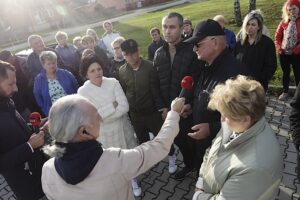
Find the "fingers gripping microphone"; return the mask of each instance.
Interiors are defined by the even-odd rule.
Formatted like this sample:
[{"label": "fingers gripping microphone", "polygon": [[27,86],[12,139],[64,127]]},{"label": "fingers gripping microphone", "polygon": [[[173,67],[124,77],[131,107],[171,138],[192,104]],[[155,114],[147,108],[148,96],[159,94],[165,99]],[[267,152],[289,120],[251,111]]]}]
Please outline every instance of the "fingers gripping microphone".
[{"label": "fingers gripping microphone", "polygon": [[32,128],[35,133],[39,133],[39,127],[41,123],[41,117],[40,113],[36,112],[34,112],[30,114],[30,122],[32,126]]},{"label": "fingers gripping microphone", "polygon": [[193,83],[193,78],[190,76],[186,76],[182,79],[181,83],[181,87],[182,89],[179,95],[179,99],[180,97],[184,97],[185,96],[187,91],[192,89],[194,82]]}]

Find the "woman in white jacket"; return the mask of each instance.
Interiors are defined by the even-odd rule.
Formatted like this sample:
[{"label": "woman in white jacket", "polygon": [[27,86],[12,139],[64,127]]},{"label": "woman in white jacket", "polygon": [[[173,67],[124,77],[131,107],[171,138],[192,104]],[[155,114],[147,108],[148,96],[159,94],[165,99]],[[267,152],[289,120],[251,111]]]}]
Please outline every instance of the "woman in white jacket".
[{"label": "woman in white jacket", "polygon": [[[115,147],[126,149],[135,148],[137,144],[134,134],[134,130],[129,120],[128,114],[129,106],[125,95],[118,81],[114,78],[108,78],[103,76],[103,62],[94,54],[89,54],[82,58],[80,69],[82,76],[88,79],[78,90],[78,94],[87,98],[95,105],[103,121],[100,130],[102,136],[96,139],[102,144],[104,148]],[[138,185],[136,179],[132,179],[132,183],[133,191],[136,197],[141,195],[141,189]]]}]

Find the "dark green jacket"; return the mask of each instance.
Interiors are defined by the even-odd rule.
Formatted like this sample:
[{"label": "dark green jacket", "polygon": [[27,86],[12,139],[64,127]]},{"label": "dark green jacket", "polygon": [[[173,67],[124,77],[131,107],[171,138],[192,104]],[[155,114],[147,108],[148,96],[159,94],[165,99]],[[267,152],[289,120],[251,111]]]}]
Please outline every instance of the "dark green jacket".
[{"label": "dark green jacket", "polygon": [[152,96],[150,83],[153,67],[151,62],[146,60],[142,59],[141,64],[138,70],[134,71],[131,66],[127,63],[120,67],[119,72],[119,80],[127,98],[129,105],[130,112],[135,113],[140,113],[147,114],[152,113],[156,111],[154,104],[153,96]]}]

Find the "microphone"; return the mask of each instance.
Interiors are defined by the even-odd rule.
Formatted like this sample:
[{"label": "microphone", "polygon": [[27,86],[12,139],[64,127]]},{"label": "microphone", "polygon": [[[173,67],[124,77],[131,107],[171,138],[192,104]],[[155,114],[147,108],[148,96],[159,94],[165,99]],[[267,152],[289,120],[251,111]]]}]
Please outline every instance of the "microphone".
[{"label": "microphone", "polygon": [[181,83],[181,87],[182,89],[179,95],[179,98],[183,97],[184,96],[185,96],[187,91],[192,89],[194,82],[192,77],[190,76],[186,76],[182,79]]},{"label": "microphone", "polygon": [[41,122],[41,117],[40,113],[36,112],[34,112],[30,114],[30,120],[29,120],[30,122],[34,133],[39,133],[39,129]]}]

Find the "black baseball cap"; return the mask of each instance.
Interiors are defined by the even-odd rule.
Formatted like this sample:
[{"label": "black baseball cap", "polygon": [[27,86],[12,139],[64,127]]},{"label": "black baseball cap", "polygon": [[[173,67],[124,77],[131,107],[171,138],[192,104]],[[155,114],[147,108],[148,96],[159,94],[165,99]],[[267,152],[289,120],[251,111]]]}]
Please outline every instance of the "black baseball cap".
[{"label": "black baseball cap", "polygon": [[194,30],[193,35],[191,38],[189,38],[183,42],[189,43],[193,43],[194,44],[200,41],[206,37],[209,36],[214,36],[225,35],[225,33],[224,31],[219,24],[219,23],[211,19],[207,19],[209,20],[202,21],[197,24]]},{"label": "black baseball cap", "polygon": [[129,53],[134,53],[138,51],[138,45],[136,41],[132,39],[129,39],[125,40],[125,41],[121,43],[121,48],[122,52],[125,52],[126,54]]}]

